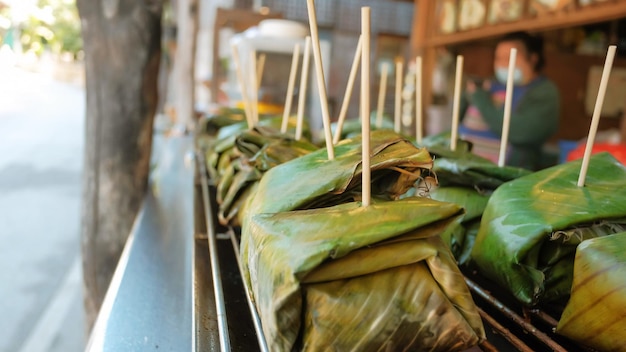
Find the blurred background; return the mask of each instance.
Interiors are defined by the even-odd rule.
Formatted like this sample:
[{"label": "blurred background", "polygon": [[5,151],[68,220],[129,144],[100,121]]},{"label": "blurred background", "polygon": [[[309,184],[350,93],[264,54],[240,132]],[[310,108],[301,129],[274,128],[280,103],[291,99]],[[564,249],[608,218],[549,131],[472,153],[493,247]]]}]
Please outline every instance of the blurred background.
[{"label": "blurred background", "polygon": [[83,314],[79,231],[85,100],[80,23],[74,0],[1,0],[0,5],[0,239],[0,283],[0,330],[4,332],[0,344],[0,351],[81,351],[85,342],[85,327]]}]

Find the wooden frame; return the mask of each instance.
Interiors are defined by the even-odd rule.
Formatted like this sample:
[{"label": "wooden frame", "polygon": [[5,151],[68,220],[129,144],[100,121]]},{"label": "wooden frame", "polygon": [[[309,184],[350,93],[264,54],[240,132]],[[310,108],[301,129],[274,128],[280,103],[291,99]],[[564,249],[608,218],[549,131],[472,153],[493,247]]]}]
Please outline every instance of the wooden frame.
[{"label": "wooden frame", "polygon": [[496,37],[511,32],[523,30],[528,31],[543,31],[608,21],[626,17],[626,0],[610,0],[582,6],[578,1],[573,5],[563,7],[556,10],[534,15],[528,12],[530,0],[525,0],[524,9],[525,14],[521,20],[491,24],[486,21],[484,25],[478,28],[444,34],[439,32],[437,26],[439,20],[437,14],[437,7],[441,4],[441,0],[415,0],[414,19],[410,40],[410,57],[413,58],[418,55],[422,56],[424,65],[423,98],[424,106],[430,105],[432,101],[431,87],[432,75],[438,48],[448,45],[452,45],[471,41]]}]

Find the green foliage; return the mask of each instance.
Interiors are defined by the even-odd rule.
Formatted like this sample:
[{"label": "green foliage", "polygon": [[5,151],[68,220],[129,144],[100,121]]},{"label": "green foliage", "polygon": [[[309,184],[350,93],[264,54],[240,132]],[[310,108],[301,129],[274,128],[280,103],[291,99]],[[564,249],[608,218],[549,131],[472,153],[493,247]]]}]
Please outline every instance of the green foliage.
[{"label": "green foliage", "polygon": [[32,13],[20,26],[22,30],[21,42],[25,51],[32,51],[39,55],[48,50],[56,54],[70,53],[75,58],[82,49],[82,44],[80,21],[74,0],[39,0],[37,4],[37,10]]}]

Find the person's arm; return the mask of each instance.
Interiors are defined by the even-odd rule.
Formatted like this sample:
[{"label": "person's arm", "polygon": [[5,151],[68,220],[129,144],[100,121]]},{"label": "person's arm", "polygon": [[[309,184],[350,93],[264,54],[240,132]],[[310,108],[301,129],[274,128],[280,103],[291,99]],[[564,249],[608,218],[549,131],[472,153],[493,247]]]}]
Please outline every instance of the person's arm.
[{"label": "person's arm", "polygon": [[[510,143],[521,145],[533,145],[542,144],[554,134],[558,128],[559,112],[559,94],[557,89],[551,82],[547,81],[546,82],[528,91],[516,109],[512,110],[509,137]],[[489,126],[491,131],[500,137],[502,131],[504,106],[497,108],[493,105],[490,93],[483,90],[476,90],[469,98],[471,102],[480,112],[484,120]]]}]

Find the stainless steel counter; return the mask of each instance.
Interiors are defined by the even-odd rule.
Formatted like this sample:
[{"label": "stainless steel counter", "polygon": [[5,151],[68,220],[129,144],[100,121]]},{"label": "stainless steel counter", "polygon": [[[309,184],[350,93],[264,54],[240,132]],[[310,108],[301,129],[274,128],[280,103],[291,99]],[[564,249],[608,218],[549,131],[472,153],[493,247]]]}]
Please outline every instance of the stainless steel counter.
[{"label": "stainless steel counter", "polygon": [[151,176],[150,186],[141,211],[137,218],[111,283],[87,346],[87,351],[192,351],[194,342],[194,313],[193,302],[192,263],[194,227],[194,205],[192,201],[194,192],[194,164],[192,160],[193,142],[192,137],[155,137],[155,169]]},{"label": "stainless steel counter", "polygon": [[[87,347],[86,351],[218,351],[247,352],[260,350],[263,339],[252,313],[253,308],[243,286],[237,260],[237,234],[231,229],[216,226],[214,189],[209,192],[208,181],[202,167],[198,170],[193,159],[193,141],[191,137],[158,138],[155,142],[155,168],[141,212],[137,218],[113,278]],[[471,273],[468,283],[474,295],[486,325],[487,341],[468,351],[528,351],[539,350],[572,351],[584,349],[551,332],[555,322],[544,312],[519,308],[519,304],[509,300],[502,303],[487,292],[499,292],[498,287],[487,286],[487,291],[473,281],[482,278]],[[218,289],[213,281],[212,262],[220,273]],[[216,307],[216,290],[222,298],[220,309]],[[490,283],[481,281],[481,285]]]}]

